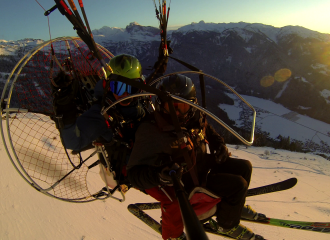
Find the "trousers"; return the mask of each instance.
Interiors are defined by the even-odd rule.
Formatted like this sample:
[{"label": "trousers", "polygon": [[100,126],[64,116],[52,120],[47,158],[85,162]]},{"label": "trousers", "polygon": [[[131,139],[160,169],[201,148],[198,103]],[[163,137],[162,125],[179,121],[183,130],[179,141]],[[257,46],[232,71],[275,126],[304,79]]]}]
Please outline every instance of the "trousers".
[{"label": "trousers", "polygon": [[216,215],[219,226],[225,229],[230,229],[234,227],[239,224],[241,216],[241,212],[244,205],[247,192],[250,183],[252,171],[252,166],[250,161],[241,159],[228,158],[227,162],[213,166],[213,167],[207,178],[206,187],[208,189],[217,195],[221,197],[221,202],[217,204],[217,208]]}]

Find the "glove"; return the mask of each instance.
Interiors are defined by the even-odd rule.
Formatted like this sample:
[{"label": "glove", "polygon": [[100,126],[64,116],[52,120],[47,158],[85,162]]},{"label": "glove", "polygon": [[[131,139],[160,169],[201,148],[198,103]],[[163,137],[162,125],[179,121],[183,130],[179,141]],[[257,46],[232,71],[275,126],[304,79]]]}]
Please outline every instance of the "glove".
[{"label": "glove", "polygon": [[[182,177],[183,171],[182,165],[181,168],[177,163],[173,163],[171,167],[167,166],[163,168],[159,174],[160,182],[164,184],[165,185],[171,186],[173,185],[172,180],[172,178],[170,174],[175,174],[178,180],[180,181]],[[170,171],[174,171],[176,173],[174,173]]]},{"label": "glove", "polygon": [[228,148],[223,144],[221,144],[218,150],[215,151],[214,156],[215,154],[215,159],[218,164],[224,163],[228,158],[230,155],[228,151]]},{"label": "glove", "polygon": [[77,107],[75,101],[75,97],[76,97],[79,86],[77,85],[77,81],[73,81],[71,76],[64,73],[65,72],[60,72],[54,79],[54,83],[51,84],[52,89],[53,103],[53,108],[55,116],[56,127],[60,129],[66,125],[71,124],[75,122],[77,117]]},{"label": "glove", "polygon": [[168,53],[171,54],[173,53],[173,50],[170,46],[171,41],[167,41]]}]

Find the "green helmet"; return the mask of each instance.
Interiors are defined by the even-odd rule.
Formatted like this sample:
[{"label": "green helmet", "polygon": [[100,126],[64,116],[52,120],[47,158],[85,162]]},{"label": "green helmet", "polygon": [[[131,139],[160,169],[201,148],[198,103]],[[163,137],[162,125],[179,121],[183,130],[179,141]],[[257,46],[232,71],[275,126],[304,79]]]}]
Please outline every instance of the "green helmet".
[{"label": "green helmet", "polygon": [[113,71],[113,74],[116,74],[130,79],[141,78],[142,76],[142,68],[140,63],[138,59],[133,56],[126,54],[122,54],[117,56],[116,56],[110,60],[109,64]]}]

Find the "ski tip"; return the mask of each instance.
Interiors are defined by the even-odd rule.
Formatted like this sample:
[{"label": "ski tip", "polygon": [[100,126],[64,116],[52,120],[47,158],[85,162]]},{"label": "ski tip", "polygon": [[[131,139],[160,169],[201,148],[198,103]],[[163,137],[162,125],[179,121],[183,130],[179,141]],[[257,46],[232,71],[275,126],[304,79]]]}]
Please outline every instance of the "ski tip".
[{"label": "ski tip", "polygon": [[285,180],[288,181],[293,182],[291,183],[295,185],[296,183],[297,185],[298,179],[297,178],[292,178]]}]

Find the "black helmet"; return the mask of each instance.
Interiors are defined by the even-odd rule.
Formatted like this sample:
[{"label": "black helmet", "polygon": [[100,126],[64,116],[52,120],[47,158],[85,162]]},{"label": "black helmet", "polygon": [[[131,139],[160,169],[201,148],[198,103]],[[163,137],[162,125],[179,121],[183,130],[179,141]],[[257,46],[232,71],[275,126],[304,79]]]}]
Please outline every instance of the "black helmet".
[{"label": "black helmet", "polygon": [[[183,75],[176,74],[164,78],[158,83],[157,87],[158,89],[191,101],[194,103],[197,103],[196,90],[194,85],[191,79]],[[181,123],[185,123],[192,117],[193,117],[196,110],[197,109],[189,105],[182,102],[175,102],[175,107],[177,111],[179,111],[178,117]],[[167,102],[162,102],[161,98],[156,98],[156,110],[169,114],[169,111]]]}]

